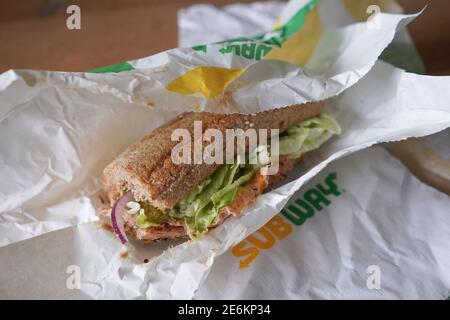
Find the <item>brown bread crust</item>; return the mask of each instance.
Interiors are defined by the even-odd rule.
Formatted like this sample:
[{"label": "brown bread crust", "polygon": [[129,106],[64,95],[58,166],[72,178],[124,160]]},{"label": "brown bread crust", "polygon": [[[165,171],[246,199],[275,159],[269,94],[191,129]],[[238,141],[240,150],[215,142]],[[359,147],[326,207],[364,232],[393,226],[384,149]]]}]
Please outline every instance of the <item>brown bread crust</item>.
[{"label": "brown bread crust", "polygon": [[[194,121],[201,120],[203,132],[208,129],[219,129],[225,138],[225,129],[241,129],[246,130],[251,127],[257,129],[279,129],[281,133],[291,126],[298,122],[315,116],[321,113],[324,103],[307,103],[251,115],[243,114],[231,114],[227,115],[202,112],[198,113],[191,112],[185,113],[171,120],[128,148],[105,168],[103,176],[104,188],[108,193],[111,203],[115,202],[120,191],[126,188],[132,191],[134,198],[138,201],[150,201],[152,205],[162,210],[171,209],[196,186],[214,173],[220,165],[216,164],[173,164],[171,157],[172,148],[180,142],[170,140],[174,129],[187,129],[193,138],[194,134]],[[204,147],[208,143],[203,143]]]}]

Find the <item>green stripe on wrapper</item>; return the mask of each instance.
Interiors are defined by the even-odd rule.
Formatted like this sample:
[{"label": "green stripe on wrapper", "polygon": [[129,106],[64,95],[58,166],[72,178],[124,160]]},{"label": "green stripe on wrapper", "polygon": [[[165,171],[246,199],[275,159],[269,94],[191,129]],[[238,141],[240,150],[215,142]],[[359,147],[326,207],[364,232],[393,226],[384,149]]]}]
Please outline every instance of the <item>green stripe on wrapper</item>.
[{"label": "green stripe on wrapper", "polygon": [[121,62],[123,63],[115,64],[87,71],[89,73],[118,73],[120,72],[134,70],[134,67],[130,64],[127,62]]}]

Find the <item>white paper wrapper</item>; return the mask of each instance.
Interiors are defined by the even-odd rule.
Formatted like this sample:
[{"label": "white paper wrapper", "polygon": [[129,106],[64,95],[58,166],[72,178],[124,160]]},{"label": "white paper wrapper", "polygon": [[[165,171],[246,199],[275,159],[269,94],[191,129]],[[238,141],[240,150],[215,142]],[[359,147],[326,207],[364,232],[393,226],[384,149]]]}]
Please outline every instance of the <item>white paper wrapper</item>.
[{"label": "white paper wrapper", "polygon": [[[299,227],[280,214],[279,218],[290,227],[290,233],[285,232],[278,236],[273,233],[268,237],[263,233],[258,232],[253,235],[266,245],[255,245],[247,239],[239,251],[230,250],[218,258],[205,282],[195,295],[195,299],[447,299],[450,295],[450,258],[447,245],[450,238],[450,217],[448,213],[450,198],[417,180],[400,162],[392,157],[382,147],[374,147],[333,163],[313,179],[291,198],[288,204],[296,206],[295,201],[305,198],[305,193],[315,188],[316,184],[322,184],[331,173],[335,173],[340,196],[328,195],[329,205],[313,212],[313,216]],[[375,272],[379,272],[379,287],[372,280]]]},{"label": "white paper wrapper", "polygon": [[[47,272],[61,273],[61,265],[48,263],[56,260],[60,251],[64,256],[81,270],[81,290],[93,298],[192,298],[199,285],[208,275],[215,258],[262,226],[279,211],[299,188],[334,160],[377,143],[431,134],[450,127],[450,93],[444,89],[450,84],[450,79],[419,76],[406,73],[380,62],[363,80],[353,87],[373,66],[378,56],[391,41],[397,29],[411,20],[412,16],[382,15],[381,29],[371,30],[363,23],[340,29],[326,30],[306,69],[283,62],[263,61],[250,64],[241,57],[225,56],[213,53],[206,56],[191,49],[179,49],[131,62],[136,70],[116,74],[63,73],[34,71],[11,71],[0,75],[0,131],[2,155],[0,162],[0,228],[1,262],[4,275],[16,274],[18,268],[25,273],[30,270],[19,258],[26,256],[37,261],[47,261]],[[148,246],[132,245],[124,249],[112,234],[100,228],[95,222],[94,210],[101,206],[97,195],[101,170],[119,153],[138,138],[182,111],[203,109],[219,111],[224,107],[219,98],[208,99],[196,94],[189,96],[167,91],[164,86],[190,68],[209,63],[223,67],[247,67],[246,71],[226,88],[230,97],[225,105],[228,111],[254,112],[276,107],[333,97],[347,89],[341,96],[328,101],[328,110],[342,125],[344,133],[313,154],[301,172],[290,177],[291,182],[260,197],[255,205],[240,220],[230,220],[213,231],[203,241],[182,243],[172,248],[166,248],[177,243],[164,243]],[[3,276],[1,294],[11,296],[10,289],[20,287],[20,278]],[[299,5],[303,1],[295,1],[289,5]],[[74,229],[60,230],[70,226]]]},{"label": "white paper wrapper", "polygon": [[[195,295],[196,299],[346,299],[443,299],[450,295],[448,274],[450,270],[446,245],[450,234],[446,214],[450,205],[450,198],[423,184],[410,174],[406,168],[380,148],[375,147],[332,164],[295,194],[289,202],[290,206],[303,197],[306,191],[323,182],[331,171],[337,174],[340,188],[346,190],[343,197],[330,196],[331,205],[315,212],[314,216],[300,227],[290,222],[281,214],[277,216],[290,226],[290,230],[275,234],[268,228],[253,235],[265,244],[254,245],[255,238],[245,239],[218,259],[206,281]],[[220,11],[212,6],[196,5],[182,11],[180,15],[179,33],[183,44],[192,46],[205,30],[194,26],[209,26],[207,36],[217,41],[233,35],[209,22],[215,20],[232,21],[235,27],[251,30],[243,20],[235,20],[233,4]],[[406,32],[401,30],[393,41],[382,57],[410,70],[423,71],[420,60]],[[342,26],[354,22],[351,16],[334,1],[321,1],[320,6],[322,20],[329,26]],[[425,140],[445,158],[450,159],[447,130],[435,135],[427,136]],[[367,284],[374,266],[380,269],[380,289],[370,290]],[[275,20],[276,16],[259,8],[260,21]],[[256,9],[239,6],[240,15],[253,13]],[[277,12],[272,3],[270,9]],[[187,24],[189,32],[183,32]],[[425,220],[423,212],[427,212]]]},{"label": "white paper wrapper", "polygon": [[188,47],[197,45],[203,43],[212,43],[235,37],[237,35],[249,37],[259,33],[263,30],[269,30],[273,27],[276,20],[280,15],[286,3],[284,2],[266,1],[247,4],[237,3],[219,8],[211,5],[199,4],[188,7],[180,10],[178,14],[178,43],[180,47]]}]

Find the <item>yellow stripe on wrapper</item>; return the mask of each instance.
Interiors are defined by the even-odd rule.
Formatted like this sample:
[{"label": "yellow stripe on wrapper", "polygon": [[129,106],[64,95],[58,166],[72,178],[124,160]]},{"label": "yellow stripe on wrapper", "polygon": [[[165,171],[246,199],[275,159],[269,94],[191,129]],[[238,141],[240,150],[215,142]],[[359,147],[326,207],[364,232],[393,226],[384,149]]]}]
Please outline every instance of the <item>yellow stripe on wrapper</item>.
[{"label": "yellow stripe on wrapper", "polygon": [[274,30],[282,26],[281,24],[281,20],[279,19],[278,18],[275,22],[273,27],[272,30]]},{"label": "yellow stripe on wrapper", "polygon": [[357,0],[359,1],[351,0],[341,0],[342,3],[347,12],[351,15],[354,20],[360,22],[368,20],[369,16],[373,14],[373,12],[368,14],[367,9],[371,6],[375,5],[380,8],[381,12],[401,13],[402,9],[395,1],[391,0]]},{"label": "yellow stripe on wrapper", "polygon": [[166,88],[170,91],[182,94],[190,95],[193,94],[201,94],[208,98],[213,98],[222,93],[229,84],[235,79],[240,76],[245,69],[232,69],[217,67],[198,67],[191,70],[169,83]]},{"label": "yellow stripe on wrapper", "polygon": [[323,28],[320,18],[320,16],[317,5],[310,14],[305,19],[305,23],[302,28],[285,42],[281,48],[273,48],[265,57],[265,59],[272,60],[280,60],[302,66],[308,62],[321,38],[323,32]]}]

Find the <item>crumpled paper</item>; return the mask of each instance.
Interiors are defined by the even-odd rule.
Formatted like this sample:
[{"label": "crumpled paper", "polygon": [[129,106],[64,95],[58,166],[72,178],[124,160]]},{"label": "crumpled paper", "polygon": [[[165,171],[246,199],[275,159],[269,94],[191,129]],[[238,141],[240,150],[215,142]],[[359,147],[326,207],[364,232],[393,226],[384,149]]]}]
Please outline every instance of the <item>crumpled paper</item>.
[{"label": "crumpled paper", "polygon": [[[415,16],[383,15],[381,30],[370,30],[362,23],[339,29],[326,30],[322,40],[335,35],[343,41],[321,42],[306,69],[283,62],[262,61],[253,64],[227,90],[233,95],[232,107],[244,112],[252,112],[296,103],[333,97],[345,90],[344,94],[328,101],[328,110],[342,125],[344,133],[313,154],[302,172],[290,177],[292,181],[260,197],[255,205],[240,220],[229,220],[199,242],[168,243],[146,246],[135,244],[125,248],[112,235],[93,222],[95,209],[102,206],[98,197],[100,174],[105,165],[135,140],[180,112],[190,110],[222,110],[217,100],[196,95],[188,96],[169,92],[164,88],[166,81],[186,69],[186,63],[194,66],[206,58],[189,50],[179,49],[131,62],[136,70],[114,74],[69,73],[37,71],[10,71],[0,75],[0,141],[2,152],[0,171],[0,213],[2,269],[6,275],[19,267],[12,262],[11,248],[29,248],[26,253],[31,257],[38,254],[52,269],[54,258],[51,245],[39,250],[33,244],[45,237],[50,237],[72,255],[73,262],[81,269],[81,291],[94,298],[192,298],[199,285],[207,276],[216,257],[259,228],[280,210],[298,189],[333,161],[377,143],[431,134],[450,127],[449,93],[445,91],[450,79],[419,76],[405,73],[381,62],[360,82],[353,87],[373,66],[378,56],[394,37],[395,31]],[[16,287],[17,278],[7,277],[1,287]],[[70,238],[62,229],[73,225]],[[222,61],[225,66],[240,62],[236,60]]]},{"label": "crumpled paper", "polygon": [[[166,246],[138,248],[140,252],[131,254],[136,260],[122,261],[121,254],[125,248],[106,231],[98,230],[94,225],[86,224],[78,226],[77,242],[76,246],[79,264],[83,267],[83,276],[90,281],[83,284],[82,290],[97,298],[187,298],[192,298],[195,291],[208,274],[215,258],[225,252],[232,246],[261,227],[283,208],[292,195],[304,184],[335,160],[378,143],[399,140],[411,136],[425,136],[450,127],[450,93],[446,93],[444,89],[449,78],[428,77],[407,73],[382,62],[377,62],[375,68],[356,85],[337,97],[327,102],[327,111],[345,128],[343,134],[310,155],[299,173],[290,175],[291,182],[259,197],[255,205],[241,218],[228,221],[214,230],[200,241],[191,241],[183,243],[166,250]],[[104,258],[98,259],[98,251],[107,252]],[[145,258],[150,259],[148,264],[139,263]],[[435,97],[431,106],[429,100],[431,96]],[[92,283],[92,279],[102,279]]]},{"label": "crumpled paper", "polygon": [[[318,69],[302,69],[295,65],[279,61],[246,62],[249,66],[243,74],[229,85],[225,96],[212,99],[199,95],[184,95],[165,90],[165,84],[188,68],[213,63],[226,67],[233,67],[244,62],[232,55],[218,56],[214,51],[209,57],[190,48],[170,50],[153,56],[128,62],[137,69],[131,71],[104,74],[55,72],[24,70],[12,70],[0,75],[0,120],[1,146],[4,154],[0,173],[2,177],[0,197],[0,231],[4,235],[0,240],[0,245],[5,245],[51,231],[78,224],[93,221],[93,207],[99,207],[98,198],[92,195],[100,188],[98,178],[105,165],[129,145],[137,139],[181,112],[192,110],[227,111],[256,112],[266,109],[332,97],[351,86],[368,72],[375,62],[377,57],[393,38],[396,30],[415,16],[381,15],[385,22],[379,30],[369,29],[362,23],[339,29],[330,29],[324,33],[323,39],[335,35],[340,41],[318,43],[317,53],[312,56],[310,64],[316,64]],[[224,110],[223,100],[232,105]],[[306,1],[292,1],[297,7]],[[368,54],[360,55],[361,50]]]},{"label": "crumpled paper", "polygon": [[[281,214],[276,216],[289,226],[289,232],[285,232],[286,228],[277,234],[262,232],[256,232],[253,236],[265,245],[258,244],[254,239],[247,239],[237,246],[238,250],[229,250],[218,258],[206,280],[195,294],[195,299],[394,299],[447,299],[450,295],[450,258],[447,245],[450,237],[449,197],[422,183],[384,149],[378,146],[357,153],[333,163],[299,190],[287,204],[298,208],[296,201],[304,199],[306,193],[325,181],[330,174],[335,174],[339,195],[328,194],[329,206],[324,205],[301,225],[294,224]],[[372,281],[376,271],[379,285]]]},{"label": "crumpled paper", "polygon": [[[317,210],[312,210],[312,215],[301,227],[291,222],[281,213],[264,227],[241,242],[218,258],[206,280],[195,294],[194,299],[436,299],[447,299],[450,295],[450,263],[446,245],[450,232],[447,212],[450,205],[450,198],[419,181],[401,164],[380,147],[373,147],[333,163],[299,190],[289,201],[287,207],[301,208],[296,203],[299,199],[305,201],[305,194],[326,181],[330,174],[335,174],[339,193],[326,195],[329,205]],[[221,10],[209,5],[195,5],[181,11],[179,27],[180,43],[193,46],[196,39],[207,36],[216,41],[230,37],[226,30],[211,24],[206,35],[203,28],[195,28],[217,20],[233,22],[234,28],[241,28],[243,32],[253,29],[242,19],[236,18],[235,13],[238,9],[241,15],[258,13],[259,19],[255,17],[251,21],[274,22],[283,3],[273,3],[266,6],[262,3],[252,8],[239,5],[230,5]],[[390,46],[381,57],[412,70],[423,71],[420,60],[416,53],[407,33],[405,29],[399,31]],[[321,1],[320,7],[324,22],[328,25],[344,25],[353,22],[348,14],[334,1]],[[450,159],[448,140],[450,129],[428,137],[424,140],[445,158]],[[379,290],[370,286],[374,268],[378,268],[380,284]]]}]

